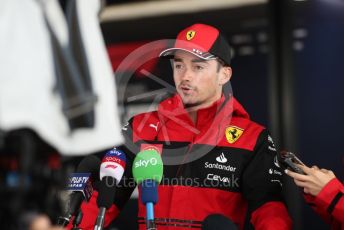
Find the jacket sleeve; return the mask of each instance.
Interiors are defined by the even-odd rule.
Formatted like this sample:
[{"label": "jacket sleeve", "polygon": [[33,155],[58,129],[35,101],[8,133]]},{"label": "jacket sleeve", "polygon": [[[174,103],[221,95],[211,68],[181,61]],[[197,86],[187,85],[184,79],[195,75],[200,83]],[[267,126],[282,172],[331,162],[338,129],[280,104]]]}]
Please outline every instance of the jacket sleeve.
[{"label": "jacket sleeve", "polygon": [[317,214],[321,216],[321,218],[331,225],[331,229],[344,229],[344,186],[337,178],[333,178],[329,183],[327,183],[317,196],[305,195],[305,200],[313,209]]},{"label": "jacket sleeve", "polygon": [[[126,161],[127,159],[125,170],[122,178],[116,188],[114,203],[106,212],[104,224],[104,227],[107,227],[118,215],[120,211],[129,199],[132,193],[136,186],[136,184],[133,179],[132,170],[132,164],[134,160],[135,156],[134,152],[137,152],[136,146],[132,142],[132,119],[122,128],[122,132],[125,139],[125,144],[116,148],[123,151],[126,155]],[[87,202],[83,202],[81,206],[81,210],[83,214],[82,222],[80,223],[79,228],[86,230],[93,230],[99,210],[97,204],[97,200],[98,194],[97,190],[98,186],[96,181],[93,185],[94,189],[91,199]],[[67,229],[71,229],[73,220],[71,220],[69,226],[68,224]]]},{"label": "jacket sleeve", "polygon": [[245,170],[242,177],[242,182],[243,194],[248,202],[248,211],[246,221],[246,228],[251,229],[253,228],[259,230],[261,229],[268,230],[272,229],[277,230],[291,229],[291,221],[282,197],[282,171],[277,160],[277,152],[270,136],[267,130],[263,130],[258,137],[252,158]]}]

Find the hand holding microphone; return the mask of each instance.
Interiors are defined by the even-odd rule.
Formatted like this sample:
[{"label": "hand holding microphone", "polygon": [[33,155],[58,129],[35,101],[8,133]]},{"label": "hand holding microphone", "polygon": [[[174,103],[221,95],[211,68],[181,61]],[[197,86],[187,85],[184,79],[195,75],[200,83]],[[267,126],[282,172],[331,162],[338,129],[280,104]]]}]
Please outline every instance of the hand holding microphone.
[{"label": "hand holding microphone", "polygon": [[100,168],[100,177],[101,181],[99,189],[99,193],[97,199],[97,204],[99,208],[99,211],[94,228],[94,230],[99,230],[103,229],[105,217],[106,210],[110,208],[114,201],[115,192],[116,190],[116,186],[122,178],[126,164],[126,155],[120,150],[115,148],[108,151],[105,155],[102,161]]},{"label": "hand holding microphone", "polygon": [[163,165],[161,157],[157,151],[153,150],[145,150],[138,153],[134,160],[132,168],[134,179],[139,186],[141,190],[141,200],[144,205],[146,205],[146,229],[155,229],[154,216],[154,204],[156,204],[158,200],[158,194],[157,185],[161,182],[163,173]]}]

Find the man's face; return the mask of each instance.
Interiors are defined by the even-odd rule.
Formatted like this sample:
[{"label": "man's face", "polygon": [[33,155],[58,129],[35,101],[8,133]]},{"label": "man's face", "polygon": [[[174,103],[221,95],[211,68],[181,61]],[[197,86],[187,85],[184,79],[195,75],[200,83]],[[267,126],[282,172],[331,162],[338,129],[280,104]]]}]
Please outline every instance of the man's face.
[{"label": "man's face", "polygon": [[231,68],[229,67],[221,67],[219,70],[217,60],[210,60],[206,61],[188,52],[182,51],[177,51],[175,54],[172,66],[173,66],[173,75],[177,91],[181,97],[185,107],[191,107],[204,108],[209,106],[221,97],[222,91],[222,85],[228,81],[230,77],[225,81],[224,78],[223,68]]}]

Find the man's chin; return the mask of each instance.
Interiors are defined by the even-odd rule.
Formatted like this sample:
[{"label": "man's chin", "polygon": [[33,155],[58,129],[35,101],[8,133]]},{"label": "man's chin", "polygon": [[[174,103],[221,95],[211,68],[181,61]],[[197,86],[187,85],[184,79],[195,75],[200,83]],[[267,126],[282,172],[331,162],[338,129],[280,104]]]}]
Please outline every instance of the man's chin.
[{"label": "man's chin", "polygon": [[184,103],[184,107],[189,109],[194,108],[196,108],[200,106],[200,103],[194,103],[190,102],[188,103]]},{"label": "man's chin", "polygon": [[184,107],[189,109],[192,108],[196,108],[201,105],[201,102],[199,102],[195,101],[190,98],[185,97],[181,96],[184,106]]},{"label": "man's chin", "polygon": [[185,108],[194,106],[196,103],[186,96],[182,96],[181,94],[181,98]]}]

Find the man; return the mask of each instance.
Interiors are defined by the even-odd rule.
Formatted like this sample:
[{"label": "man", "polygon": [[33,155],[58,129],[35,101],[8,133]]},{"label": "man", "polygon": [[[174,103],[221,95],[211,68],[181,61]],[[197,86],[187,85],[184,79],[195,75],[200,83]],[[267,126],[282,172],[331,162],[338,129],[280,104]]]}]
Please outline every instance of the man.
[{"label": "man", "polygon": [[311,205],[314,210],[328,223],[331,225],[331,229],[344,229],[344,185],[338,180],[333,172],[329,170],[323,169],[319,169],[316,165],[310,168],[304,165],[298,165],[303,171],[306,175],[299,174],[286,169],[285,173],[293,178],[296,185],[303,189],[306,202]]},{"label": "man", "polygon": [[[202,222],[210,214],[221,214],[227,217],[241,229],[291,229],[291,221],[281,196],[281,174],[278,164],[274,162],[276,151],[270,136],[265,128],[251,121],[247,113],[225,88],[233,74],[230,65],[230,47],[216,28],[202,24],[195,24],[180,32],[173,47],[163,51],[159,56],[172,58],[173,75],[177,93],[159,104],[157,111],[135,115],[123,129],[127,140],[126,146],[120,147],[129,158],[124,177],[131,178],[131,163],[137,152],[148,147],[158,149],[164,161],[164,178],[158,189],[159,202],[154,206],[157,229],[180,229],[201,228]],[[119,211],[129,197],[133,189],[123,186],[116,191],[115,204],[109,209],[105,223],[109,224]],[[81,229],[92,229],[97,211],[94,195],[89,204],[83,204],[84,218]],[[139,201],[139,228],[145,230],[145,208]]]}]

